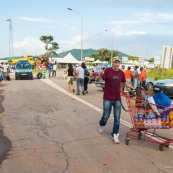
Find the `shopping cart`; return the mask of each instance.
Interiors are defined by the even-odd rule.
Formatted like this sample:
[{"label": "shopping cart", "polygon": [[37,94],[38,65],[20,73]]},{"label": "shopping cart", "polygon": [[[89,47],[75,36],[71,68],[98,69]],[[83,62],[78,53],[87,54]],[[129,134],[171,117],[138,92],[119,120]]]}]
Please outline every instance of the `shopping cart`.
[{"label": "shopping cart", "polygon": [[[165,147],[168,147],[173,144],[173,139],[168,138],[161,136],[156,133],[156,129],[168,129],[172,127],[173,127],[173,110],[172,106],[168,107],[163,106],[150,103],[143,100],[139,100],[134,96],[129,95],[127,92],[124,92],[123,95],[125,98],[130,116],[132,124],[132,127],[131,127],[129,132],[127,132],[125,142],[126,145],[130,145],[129,144],[130,139],[138,140],[142,139],[149,142],[157,144],[159,144],[159,151],[163,151]],[[154,106],[155,106],[159,109],[158,110],[157,114],[150,109],[150,108]]]}]

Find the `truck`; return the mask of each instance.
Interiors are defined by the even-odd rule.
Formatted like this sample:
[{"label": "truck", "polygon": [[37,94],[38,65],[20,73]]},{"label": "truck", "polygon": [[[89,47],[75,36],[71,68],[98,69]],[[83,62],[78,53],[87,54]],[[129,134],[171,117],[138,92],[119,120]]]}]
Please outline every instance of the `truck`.
[{"label": "truck", "polygon": [[10,64],[15,65],[17,65],[15,64],[19,61],[27,61],[33,66],[31,67],[35,67],[36,62],[36,58],[31,55],[27,55],[26,57],[16,58],[11,60],[10,63]]}]

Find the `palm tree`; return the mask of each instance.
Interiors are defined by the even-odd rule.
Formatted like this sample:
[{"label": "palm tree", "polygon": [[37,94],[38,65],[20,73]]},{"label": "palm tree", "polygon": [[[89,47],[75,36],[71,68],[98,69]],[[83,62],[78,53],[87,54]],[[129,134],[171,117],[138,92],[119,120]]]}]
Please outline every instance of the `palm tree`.
[{"label": "palm tree", "polygon": [[109,51],[107,49],[103,48],[98,50],[98,54],[100,58],[101,61],[106,61],[104,60],[108,59],[109,55]]}]

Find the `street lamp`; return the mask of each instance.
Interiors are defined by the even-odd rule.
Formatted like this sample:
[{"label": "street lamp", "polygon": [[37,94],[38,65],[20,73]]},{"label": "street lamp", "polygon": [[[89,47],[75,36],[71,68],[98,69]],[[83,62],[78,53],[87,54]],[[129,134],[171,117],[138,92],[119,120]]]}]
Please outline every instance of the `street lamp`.
[{"label": "street lamp", "polygon": [[113,52],[113,45],[114,33],[110,31],[106,30],[104,31],[109,32],[111,32],[112,36],[112,41],[111,50],[112,48],[111,53],[111,66],[112,64]]},{"label": "street lamp", "polygon": [[11,18],[9,19],[5,20],[9,22],[9,59],[11,59],[11,53],[13,58],[14,58],[13,44],[13,40],[12,27],[12,22]]},{"label": "street lamp", "polygon": [[79,14],[81,18],[81,62],[83,59],[83,25],[82,16],[80,12],[76,10],[69,8],[67,8],[68,10],[73,11]]}]

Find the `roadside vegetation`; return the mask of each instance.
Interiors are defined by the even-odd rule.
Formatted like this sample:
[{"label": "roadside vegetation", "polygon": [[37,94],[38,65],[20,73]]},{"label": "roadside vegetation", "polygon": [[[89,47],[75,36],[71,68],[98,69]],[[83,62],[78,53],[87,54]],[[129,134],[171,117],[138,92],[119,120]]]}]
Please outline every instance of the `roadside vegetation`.
[{"label": "roadside vegetation", "polygon": [[153,78],[155,80],[165,79],[169,79],[173,77],[173,68],[169,69],[171,70],[167,69],[163,69],[158,67],[158,68],[153,69],[155,70],[149,70],[145,71],[147,72],[147,77]]}]

